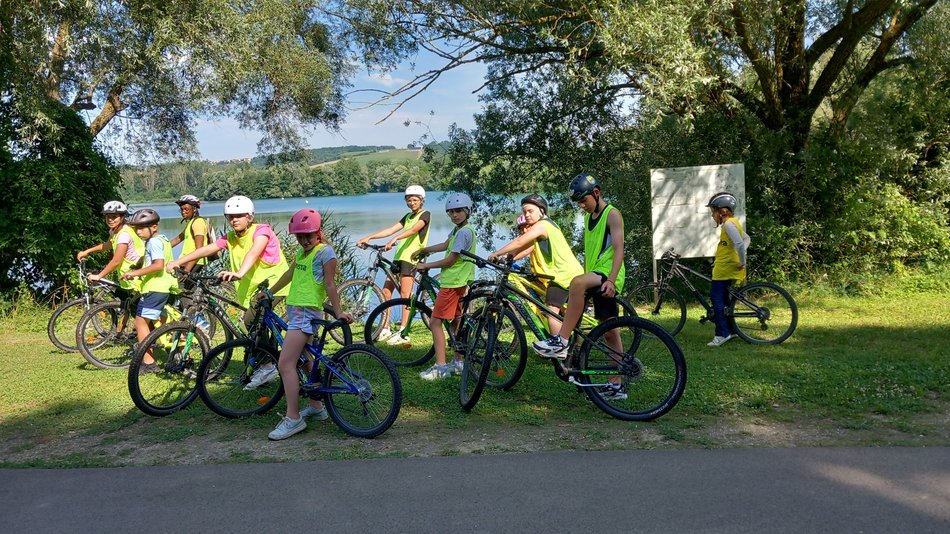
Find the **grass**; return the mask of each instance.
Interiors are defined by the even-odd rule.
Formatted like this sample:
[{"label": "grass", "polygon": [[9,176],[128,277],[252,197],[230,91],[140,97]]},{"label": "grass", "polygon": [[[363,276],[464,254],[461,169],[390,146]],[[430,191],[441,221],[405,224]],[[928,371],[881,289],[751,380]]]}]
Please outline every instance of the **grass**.
[{"label": "grass", "polygon": [[525,450],[604,449],[648,447],[718,447],[760,445],[934,445],[947,443],[950,408],[950,361],[945,354],[950,342],[950,310],[945,283],[921,283],[910,278],[894,280],[873,295],[841,296],[821,288],[793,288],[801,311],[796,334],[779,346],[757,346],[734,340],[719,348],[706,347],[713,327],[698,324],[699,311],[692,308],[690,320],[677,338],[687,356],[689,377],[684,397],[671,412],[653,423],[626,423],[609,418],[552,375],[550,367],[533,357],[521,382],[509,392],[487,391],[472,414],[458,408],[458,378],[428,384],[418,379],[419,368],[400,368],[404,389],[402,412],[393,428],[375,441],[349,438],[329,422],[288,442],[268,443],[264,437],[276,422],[276,414],[236,421],[218,418],[198,401],[186,410],[161,419],[140,414],[128,398],[125,371],[94,369],[78,355],[57,352],[45,337],[46,321],[51,310],[23,301],[7,308],[0,325],[0,466],[59,467],[328,459],[505,452]]}]

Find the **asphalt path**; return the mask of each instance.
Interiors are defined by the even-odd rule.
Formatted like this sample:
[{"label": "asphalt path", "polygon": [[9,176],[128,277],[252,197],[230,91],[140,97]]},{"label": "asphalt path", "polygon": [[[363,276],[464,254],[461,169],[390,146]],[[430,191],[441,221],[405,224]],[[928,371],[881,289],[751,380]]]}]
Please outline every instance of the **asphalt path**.
[{"label": "asphalt path", "polygon": [[0,469],[0,529],[4,532],[210,532],[544,532],[752,532],[756,533],[805,532],[950,532],[950,448],[824,448],[582,452],[310,462],[291,464],[260,464],[78,469]]}]

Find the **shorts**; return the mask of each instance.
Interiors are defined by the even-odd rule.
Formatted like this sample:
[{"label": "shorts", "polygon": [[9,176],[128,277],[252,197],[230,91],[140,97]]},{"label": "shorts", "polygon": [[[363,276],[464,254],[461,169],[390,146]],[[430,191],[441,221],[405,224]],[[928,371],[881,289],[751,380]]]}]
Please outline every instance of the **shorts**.
[{"label": "shorts", "polygon": [[601,277],[600,285],[587,290],[586,297],[592,301],[594,309],[594,317],[599,321],[604,321],[619,315],[619,306],[615,297],[604,297],[602,293],[601,286],[608,278],[605,274],[598,272],[593,272]]},{"label": "shorts", "polygon": [[287,330],[299,330],[311,335],[313,334],[313,321],[318,320],[322,320],[324,316],[323,311],[315,307],[287,305],[286,310],[286,316]]},{"label": "shorts", "polygon": [[435,301],[432,318],[444,320],[451,320],[461,315],[462,311],[461,301],[467,292],[467,286],[455,288],[440,288]]},{"label": "shorts", "polygon": [[136,315],[149,320],[156,320],[160,319],[164,306],[169,301],[170,294],[157,292],[148,292],[141,295],[137,307]]},{"label": "shorts", "polygon": [[566,304],[569,294],[568,290],[561,287],[551,282],[547,289],[544,302],[549,306],[555,309],[560,309]]},{"label": "shorts", "polygon": [[406,276],[412,276],[413,274],[412,270],[415,264],[408,261],[402,260],[393,260],[393,266],[389,269],[391,273],[395,275]]}]

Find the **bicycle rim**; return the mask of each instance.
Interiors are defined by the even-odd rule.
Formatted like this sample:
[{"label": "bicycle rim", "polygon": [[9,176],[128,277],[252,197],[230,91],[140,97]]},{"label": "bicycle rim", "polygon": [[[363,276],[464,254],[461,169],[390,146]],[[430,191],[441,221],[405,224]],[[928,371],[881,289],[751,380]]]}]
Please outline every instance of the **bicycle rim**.
[{"label": "bicycle rim", "polygon": [[738,290],[729,320],[738,335],[750,343],[769,344],[778,344],[791,336],[797,325],[798,312],[797,306],[791,296],[782,288],[772,283],[761,282],[748,285]]},{"label": "bicycle rim", "polygon": [[88,362],[99,368],[127,368],[132,358],[134,346],[137,340],[134,325],[134,318],[121,302],[109,302],[92,307],[83,317],[76,331],[76,343],[81,353]]},{"label": "bicycle rim", "polygon": [[60,350],[68,352],[79,352],[76,342],[76,330],[82,317],[87,310],[85,298],[78,298],[67,302],[58,307],[53,313],[50,318],[47,329],[48,336],[53,345]]},{"label": "bicycle rim", "polygon": [[[415,313],[411,313],[404,326],[402,321],[403,307],[410,305],[411,300],[401,298],[388,301],[375,309],[370,314],[364,334],[366,344],[376,347],[384,351],[396,366],[418,366],[427,362],[434,356],[434,351],[432,333],[426,325],[424,319],[431,317],[431,310],[420,302],[415,304]],[[386,333],[383,324],[388,324],[390,333],[408,337],[408,342],[393,337],[373,339],[365,333],[379,330]]]},{"label": "bicycle rim", "polygon": [[351,435],[366,438],[373,438],[385,432],[397,418],[401,407],[402,394],[401,383],[395,367],[381,351],[368,344],[349,345],[333,356],[331,364],[336,372],[327,372],[325,400],[330,417],[342,430]]},{"label": "bicycle rim", "polygon": [[198,374],[198,392],[204,403],[214,412],[227,418],[237,418],[263,414],[277,404],[283,394],[283,388],[279,375],[275,375],[271,380],[253,389],[246,389],[254,372],[262,367],[277,366],[278,354],[272,347],[256,343],[249,338],[240,338],[220,345],[212,349],[202,361]]}]

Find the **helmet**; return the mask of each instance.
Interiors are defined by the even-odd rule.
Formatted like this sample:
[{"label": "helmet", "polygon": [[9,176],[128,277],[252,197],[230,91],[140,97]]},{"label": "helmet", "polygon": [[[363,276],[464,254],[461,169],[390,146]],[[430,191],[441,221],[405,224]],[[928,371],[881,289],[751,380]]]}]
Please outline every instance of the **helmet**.
[{"label": "helmet", "polygon": [[186,204],[190,204],[196,208],[200,208],[201,201],[195,196],[186,194],[179,198],[176,202],[179,206]]},{"label": "helmet", "polygon": [[224,215],[234,215],[249,214],[253,215],[254,211],[254,205],[252,200],[245,196],[238,195],[230,198],[226,201],[224,208]]},{"label": "helmet", "polygon": [[706,207],[719,208],[727,208],[734,213],[738,203],[736,197],[732,194],[728,192],[719,192],[712,196],[706,206]]},{"label": "helmet", "polygon": [[148,226],[156,224],[160,221],[160,217],[154,209],[148,208],[144,208],[134,212],[129,223],[133,226],[141,227],[142,226]]},{"label": "helmet", "polygon": [[595,188],[599,189],[600,185],[597,179],[592,175],[586,172],[577,175],[572,180],[569,186],[569,195],[572,201],[578,201],[588,195],[592,194]]},{"label": "helmet", "polygon": [[521,205],[523,206],[526,204],[532,204],[536,206],[541,210],[542,214],[546,214],[548,210],[548,204],[544,198],[537,194],[530,194],[521,199]]},{"label": "helmet", "polygon": [[405,191],[404,196],[408,196],[412,195],[415,196],[419,196],[423,201],[426,196],[426,191],[422,186],[418,185],[409,185]]},{"label": "helmet", "polygon": [[518,216],[516,221],[517,225],[519,228],[527,224],[527,220],[523,214]]},{"label": "helmet", "polygon": [[462,193],[451,193],[447,198],[445,204],[445,210],[447,211],[451,209],[465,208],[471,211],[472,205],[472,201],[468,194]]},{"label": "helmet", "polygon": [[128,213],[128,208],[126,204],[120,201],[110,201],[105,203],[102,209],[102,214],[123,214],[123,215]]},{"label": "helmet", "polygon": [[321,215],[315,210],[311,208],[305,208],[296,212],[291,218],[289,224],[289,233],[294,234],[303,234],[319,232],[321,228]]}]

